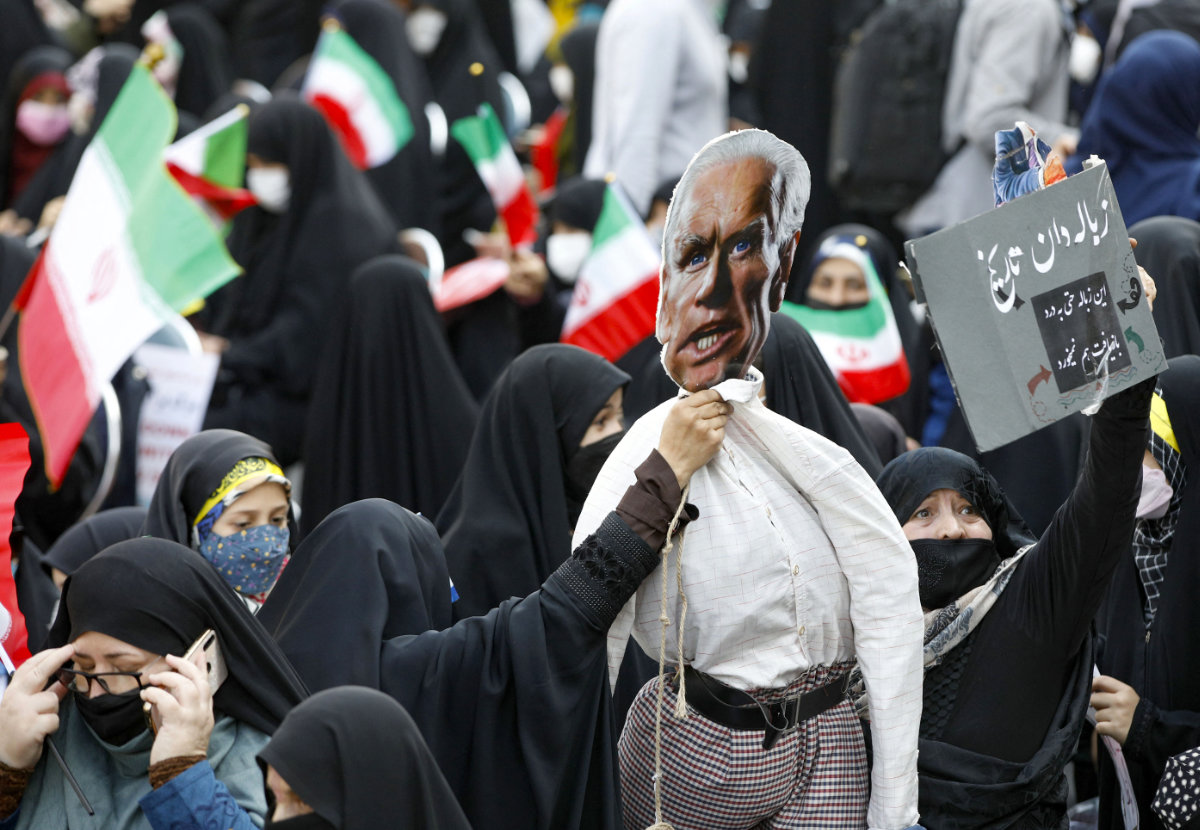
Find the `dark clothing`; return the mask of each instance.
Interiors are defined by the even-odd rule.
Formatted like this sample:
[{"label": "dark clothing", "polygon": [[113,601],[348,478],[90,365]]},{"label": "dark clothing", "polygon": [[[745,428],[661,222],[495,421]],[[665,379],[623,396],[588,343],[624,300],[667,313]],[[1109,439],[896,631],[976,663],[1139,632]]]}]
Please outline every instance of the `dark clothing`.
[{"label": "dark clothing", "polygon": [[246,273],[220,290],[211,333],[231,340],[225,351],[205,426],[241,429],[269,442],[285,465],[299,458],[313,374],[328,328],[353,269],[367,260],[395,248],[395,226],[363,175],[350,164],[321,115],[294,96],[282,94],[252,111],[249,123],[248,150],[266,160],[287,165],[292,193],[288,207],[278,216],[254,206],[235,216],[228,248]]},{"label": "dark clothing", "polygon": [[213,629],[230,673],[213,698],[214,709],[270,735],[289,710],[307,695],[302,682],[271,638],[209,563],[190,549],[163,539],[139,538],[118,543],[85,563],[64,585],[61,605],[47,644],[51,649],[72,641],[85,632],[96,631],[156,654],[182,655],[206,629]]},{"label": "dark clothing", "polygon": [[[967,826],[954,817],[955,805],[926,802],[924,771],[931,766],[940,778],[947,774],[946,762],[962,751],[990,757],[999,765],[1027,765],[1036,757],[1059,762],[1060,754],[1038,755],[1061,727],[1063,699],[1082,695],[1080,675],[1090,661],[1089,629],[1120,557],[1127,552],[1132,537],[1141,457],[1149,435],[1148,414],[1153,382],[1147,382],[1107,399],[1093,421],[1088,454],[1077,486],[1038,541],[1017,566],[1009,582],[977,629],[940,664],[926,671],[919,772],[922,776],[922,823],[933,828]],[[992,530],[1001,559],[1012,556],[1027,538],[1018,519],[994,480],[966,457],[943,450],[916,450],[891,463],[878,484],[903,524],[930,491],[945,487],[957,490],[981,511]],[[1050,797],[1052,810],[1042,811],[1033,826],[1059,826],[1067,808],[1052,788],[1032,792],[1029,802]],[[1065,764],[1082,723],[1083,705],[1077,705],[1072,712],[1071,737],[1060,761]],[[973,472],[947,477],[941,458],[956,457],[960,470]]]},{"label": "dark clothing", "polygon": [[[1144,827],[1157,829],[1163,826],[1150,807],[1167,758],[1200,744],[1200,637],[1200,606],[1195,597],[1200,584],[1200,487],[1193,482],[1200,467],[1200,357],[1188,355],[1170,360],[1170,369],[1159,378],[1159,386],[1178,445],[1187,477],[1180,499],[1177,522],[1169,549],[1152,620],[1147,623],[1143,614],[1145,598],[1137,566],[1126,544],[1097,624],[1100,637],[1098,664],[1102,672],[1132,686],[1141,698],[1122,752],[1126,756]],[[1116,780],[1111,764],[1104,760],[1101,765],[1101,828],[1119,828],[1122,824]]]},{"label": "dark clothing", "polygon": [[15,65],[27,51],[37,47],[53,45],[54,42],[37,9],[33,0],[0,0],[0,20],[3,24],[0,28],[0,83],[6,83],[12,74]]},{"label": "dark clothing", "polygon": [[421,227],[436,234],[439,228],[438,216],[430,207],[437,195],[436,168],[430,142],[429,122],[425,114],[426,107],[433,98],[431,86],[422,61],[410,48],[405,28],[405,15],[395,4],[387,0],[343,0],[335,6],[335,11],[345,30],[365,52],[375,59],[391,80],[399,97],[407,109],[413,128],[412,137],[392,159],[364,173],[389,211],[397,228]]},{"label": "dark clothing", "polygon": [[346,684],[380,688],[379,644],[394,637],[448,628],[452,622],[451,585],[440,541],[431,521],[383,499],[368,499],[344,505],[330,514],[301,542],[257,617],[287,655],[310,689],[318,691]]},{"label": "dark clothing", "polygon": [[552,343],[527,350],[510,365],[484,403],[462,472],[437,520],[450,571],[461,597],[455,608],[456,619],[486,612],[508,598],[532,593],[570,554],[573,501],[577,513],[587,493],[568,493],[567,468],[591,422],[612,394],[628,382],[628,376],[602,358],[573,346]]},{"label": "dark clothing", "polygon": [[203,116],[219,97],[229,92],[235,78],[231,45],[227,36],[209,11],[190,2],[170,6],[166,13],[171,30],[184,51],[174,98],[178,110],[199,117]]},{"label": "dark clothing", "polygon": [[[412,629],[366,649],[377,667],[376,684],[408,709],[472,825],[497,830],[620,828],[617,788],[616,733],[607,681],[605,636],[617,613],[659,561],[653,544],[660,544],[681,495],[676,478],[657,451],[638,469],[638,484],[631,488],[615,513],[527,598],[506,600],[484,616],[467,618],[444,631],[415,632],[436,624],[434,617],[407,620]],[[297,589],[309,601],[292,607],[278,625],[283,649],[309,671],[329,675],[313,654],[305,656],[303,639],[286,634],[292,623],[320,638],[320,625],[360,611],[360,596],[339,587]],[[320,567],[336,571],[324,586],[334,586],[340,573],[337,542],[350,539],[347,549],[355,547],[351,528],[355,511],[384,510],[377,502],[350,506],[332,515],[311,537],[317,553],[306,580],[315,579]],[[392,527],[407,527],[408,544],[395,537],[388,546],[411,547],[413,557],[379,554],[378,562],[409,562],[432,556],[436,540],[427,539],[422,520],[409,514]],[[397,563],[394,573],[436,591],[442,598],[426,599],[429,609],[444,602],[446,584],[430,572]],[[377,605],[402,599],[373,591],[366,600],[372,615],[389,613]],[[323,651],[341,647],[341,638],[335,635]],[[274,614],[271,597],[262,614]]]},{"label": "dark clothing", "polygon": [[427,828],[431,830],[471,830],[468,823],[412,718],[392,699],[373,689],[346,687],[318,693],[292,710],[258,758],[271,765],[306,804],[338,830],[379,830],[384,827]]},{"label": "dark clothing", "polygon": [[478,405],[463,381],[446,344],[442,322],[433,305],[427,281],[413,262],[397,254],[374,259],[358,269],[350,281],[348,298],[336,316],[316,368],[304,453],[306,474],[302,497],[302,524],[307,533],[340,505],[364,498],[385,498],[430,517],[437,517],[462,470],[478,415]]},{"label": "dark clothing", "polygon": [[115,508],[103,511],[76,524],[66,531],[45,554],[41,562],[43,568],[49,573],[50,568],[56,568],[69,576],[87,561],[104,549],[116,543],[140,536],[147,514],[147,508],[132,506]]},{"label": "dark clothing", "polygon": [[564,62],[571,70],[573,78],[573,93],[559,151],[559,175],[564,178],[581,173],[591,143],[595,76],[595,55],[599,24],[595,22],[582,22],[575,25],[563,35],[559,42]]},{"label": "dark clothing", "polygon": [[1187,35],[1172,31],[1157,31],[1148,33],[1129,45],[1115,65],[1102,77],[1082,126],[1074,162],[1076,166],[1093,153],[1105,159],[1127,226],[1152,216],[1173,215],[1200,220],[1200,89],[1200,44]]},{"label": "dark clothing", "polygon": [[1135,256],[1138,264],[1153,276],[1164,297],[1164,302],[1154,304],[1153,316],[1167,358],[1187,354],[1200,354],[1200,221],[1174,216],[1160,216],[1141,221],[1129,228],[1129,236],[1139,241]]},{"label": "dark clothing", "polygon": [[238,77],[248,78],[270,88],[290,66],[313,50],[320,30],[320,16],[325,0],[247,0],[238,4],[231,33]]},{"label": "dark clothing", "polygon": [[0,101],[0,210],[4,210],[58,147],[71,138],[69,133],[54,146],[42,146],[35,144],[17,130],[15,122],[17,109],[26,90],[40,76],[56,73],[65,84],[65,73],[74,60],[70,53],[58,47],[44,46],[29,50],[15,63],[9,76],[0,75],[0,84],[4,90],[3,97]]}]

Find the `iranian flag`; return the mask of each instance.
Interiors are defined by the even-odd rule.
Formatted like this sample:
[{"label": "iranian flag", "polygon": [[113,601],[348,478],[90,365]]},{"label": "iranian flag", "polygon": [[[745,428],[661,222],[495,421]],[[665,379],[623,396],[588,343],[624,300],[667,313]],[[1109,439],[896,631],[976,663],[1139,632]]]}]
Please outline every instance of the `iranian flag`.
[{"label": "iranian flag", "polygon": [[334,20],[327,18],[302,86],[302,96],[322,113],[339,138],[348,157],[360,169],[375,168],[391,160],[413,136],[414,130],[410,115],[392,80],[373,58]]},{"label": "iranian flag", "polygon": [[161,156],[177,125],[173,105],[146,68],[138,64],[132,72],[95,137],[84,152],[56,224],[15,305],[20,310],[19,355],[23,378],[42,438],[47,474],[52,485],[59,485],[99,400],[102,388],[136,347],[174,315],[239,273],[211,222],[166,170]]},{"label": "iranian flag", "polygon": [[167,147],[162,153],[168,170],[219,227],[223,227],[237,212],[256,203],[253,195],[242,187],[245,170],[248,107],[242,104]]},{"label": "iranian flag", "polygon": [[0,424],[0,648],[17,666],[29,657],[27,628],[17,602],[17,595],[11,557],[10,537],[15,510],[15,502],[21,492],[25,475],[30,465],[29,442],[23,426],[15,423]]},{"label": "iranian flag", "polygon": [[784,302],[781,311],[800,322],[810,333],[849,401],[872,404],[886,401],[904,393],[910,385],[910,374],[898,328],[885,290],[869,257],[859,248],[847,242],[839,242],[830,247],[822,246],[819,254],[825,258],[843,258],[858,264],[866,278],[869,295],[866,305],[858,308],[838,310],[820,309]]},{"label": "iranian flag", "polygon": [[601,212],[593,231],[592,248],[581,269],[565,319],[561,341],[585,348],[610,360],[616,360],[655,330],[660,256],[632,205],[618,186],[611,183],[607,187]]},{"label": "iranian flag", "polygon": [[498,213],[504,222],[511,244],[515,246],[531,245],[535,238],[535,227],[538,215],[536,204],[530,192],[520,163],[495,112],[488,103],[480,104],[477,114],[457,120],[451,126],[450,133],[465,149],[490,195]]}]

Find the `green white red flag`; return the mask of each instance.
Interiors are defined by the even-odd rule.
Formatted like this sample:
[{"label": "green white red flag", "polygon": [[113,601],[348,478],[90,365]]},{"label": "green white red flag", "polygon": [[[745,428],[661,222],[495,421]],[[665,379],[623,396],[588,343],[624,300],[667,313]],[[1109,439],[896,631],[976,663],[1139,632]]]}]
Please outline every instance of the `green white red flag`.
[{"label": "green white red flag", "polygon": [[410,114],[388,74],[336,21],[328,19],[320,36],[302,86],[302,96],[322,113],[339,138],[348,157],[360,169],[374,168],[391,160],[412,138],[414,129]]},{"label": "green white red flag", "polygon": [[509,240],[513,246],[531,245],[536,236],[537,206],[529,189],[522,167],[498,117],[490,105],[486,103],[480,105],[477,114],[457,120],[450,127],[451,134],[465,149],[490,195],[500,217],[504,222]]},{"label": "green white red flag", "polygon": [[866,276],[869,298],[865,306],[853,309],[820,309],[784,302],[781,310],[802,324],[810,333],[849,401],[872,404],[886,401],[904,393],[910,384],[910,373],[899,332],[886,292],[870,258],[859,248],[847,242],[838,242],[827,249],[824,245],[819,253],[825,258],[845,258],[858,265]]},{"label": "green white red flag", "polygon": [[17,601],[17,595],[12,565],[10,538],[15,510],[15,502],[21,492],[25,476],[30,465],[29,442],[23,426],[16,423],[0,424],[0,646],[14,664],[18,665],[30,656],[27,629]]},{"label": "green white red flag", "polygon": [[252,194],[243,187],[247,140],[247,106],[240,105],[165,148],[163,155],[167,168],[186,192],[190,194],[217,225],[222,227],[240,211],[256,203]]},{"label": "green white red flag", "polygon": [[177,125],[173,105],[145,67],[136,65],[95,137],[84,152],[56,224],[15,305],[22,312],[18,337],[22,376],[41,433],[47,474],[52,486],[59,485],[98,402],[103,387],[134,349],[173,315],[219,287],[239,272],[208,218],[168,173],[161,156]]},{"label": "green white red flag", "polygon": [[601,212],[592,234],[592,248],[582,266],[564,322],[561,341],[585,348],[610,360],[616,360],[655,330],[660,256],[635,209],[617,185],[610,183],[607,187]]}]

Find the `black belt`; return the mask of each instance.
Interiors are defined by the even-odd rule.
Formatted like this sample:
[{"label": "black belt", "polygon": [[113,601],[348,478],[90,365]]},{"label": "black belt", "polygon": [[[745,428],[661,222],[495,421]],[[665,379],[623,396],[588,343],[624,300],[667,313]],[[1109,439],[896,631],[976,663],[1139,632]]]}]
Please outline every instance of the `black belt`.
[{"label": "black belt", "polygon": [[762,704],[747,693],[727,685],[685,665],[686,700],[689,705],[710,720],[731,729],[743,731],[764,731],[763,750],[770,749],[784,733],[792,731],[802,722],[819,715],[845,700],[849,682],[849,673],[826,684],[789,699],[770,704]]}]

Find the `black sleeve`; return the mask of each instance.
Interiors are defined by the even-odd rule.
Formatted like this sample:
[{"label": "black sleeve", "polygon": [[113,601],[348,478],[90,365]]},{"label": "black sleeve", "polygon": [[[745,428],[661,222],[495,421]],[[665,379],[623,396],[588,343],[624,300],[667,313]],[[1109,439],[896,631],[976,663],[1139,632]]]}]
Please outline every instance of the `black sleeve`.
[{"label": "black sleeve", "polygon": [[1077,484],[1017,573],[1007,590],[1019,592],[1029,636],[1055,643],[1065,655],[1075,653],[1089,629],[1120,557],[1130,551],[1140,486],[1140,466],[1149,438],[1149,406],[1155,383],[1152,378],[1106,400],[1094,418],[1085,462]]},{"label": "black sleeve", "polygon": [[1200,745],[1200,712],[1181,710],[1166,711],[1158,708],[1152,701],[1143,697],[1135,710],[1131,726],[1122,750],[1130,760],[1144,765],[1151,770],[1163,771],[1169,758]]}]

